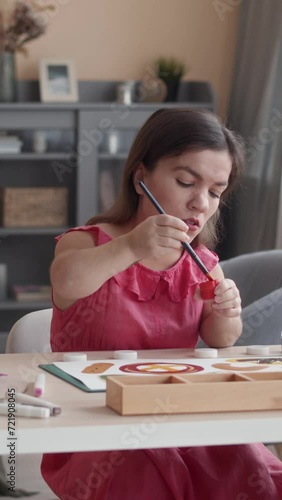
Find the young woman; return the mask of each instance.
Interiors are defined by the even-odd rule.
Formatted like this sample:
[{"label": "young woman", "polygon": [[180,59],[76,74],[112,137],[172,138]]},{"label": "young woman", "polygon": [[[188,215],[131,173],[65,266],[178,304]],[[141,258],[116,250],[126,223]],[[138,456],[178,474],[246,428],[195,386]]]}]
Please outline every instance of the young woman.
[{"label": "young woman", "polygon": [[[209,346],[222,347],[233,345],[242,332],[240,294],[234,282],[224,278],[215,253],[208,249],[216,240],[216,227],[220,207],[236,183],[244,162],[244,152],[242,141],[222,124],[214,114],[204,111],[162,109],[153,114],[138,133],[126,162],[120,195],[112,209],[106,213],[90,220],[86,226],[72,229],[58,238],[55,256],[51,269],[54,305],[51,332],[51,344],[54,351],[178,348],[194,348],[200,336]],[[43,456],[42,475],[60,499],[126,500],[141,499],[177,500],[228,499],[240,500],[269,498],[276,500],[282,497],[282,466],[262,445],[121,451],[112,459],[113,452],[73,453]],[[198,283],[206,279],[202,272],[180,244],[186,241],[190,243],[213,277],[219,280],[213,301],[205,302],[197,298]],[[138,184],[141,179],[168,215],[159,215]],[[97,470],[101,472],[106,463],[109,473],[100,475],[103,480],[97,481]]]}]

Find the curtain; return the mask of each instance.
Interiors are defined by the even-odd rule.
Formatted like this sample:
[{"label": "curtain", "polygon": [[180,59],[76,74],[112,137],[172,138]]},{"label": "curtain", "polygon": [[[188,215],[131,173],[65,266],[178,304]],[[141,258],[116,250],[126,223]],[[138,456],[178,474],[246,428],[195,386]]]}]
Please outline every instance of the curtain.
[{"label": "curtain", "polygon": [[241,5],[239,33],[234,75],[228,117],[229,126],[243,136],[246,142],[247,152],[247,164],[242,183],[233,200],[229,228],[229,257],[260,250],[275,248],[282,248],[282,4],[281,0],[244,0]]}]

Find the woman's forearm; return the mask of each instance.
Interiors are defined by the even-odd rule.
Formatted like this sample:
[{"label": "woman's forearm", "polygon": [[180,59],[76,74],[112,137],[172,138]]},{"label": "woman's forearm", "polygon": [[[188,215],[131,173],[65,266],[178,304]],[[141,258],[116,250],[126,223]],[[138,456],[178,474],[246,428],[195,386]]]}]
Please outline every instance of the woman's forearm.
[{"label": "woman's forearm", "polygon": [[232,346],[241,334],[242,332],[242,321],[240,315],[232,318],[224,317],[220,317],[215,313],[211,312],[211,313],[202,323],[200,329],[200,336],[205,343],[210,347],[219,348]]},{"label": "woman's forearm", "polygon": [[126,242],[126,236],[121,236],[103,245],[95,247],[78,249],[69,249],[59,254],[54,260],[51,266],[50,272],[51,282],[53,287],[60,296],[69,299],[76,299],[87,296],[99,289],[103,283],[113,276],[129,267],[136,261],[136,257]]}]

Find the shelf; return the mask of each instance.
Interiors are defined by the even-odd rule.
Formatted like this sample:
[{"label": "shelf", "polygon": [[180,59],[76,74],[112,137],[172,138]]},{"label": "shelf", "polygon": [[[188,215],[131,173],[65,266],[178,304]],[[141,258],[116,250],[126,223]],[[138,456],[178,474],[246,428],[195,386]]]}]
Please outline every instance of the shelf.
[{"label": "shelf", "polygon": [[59,153],[44,153],[40,154],[30,152],[32,153],[5,154],[1,154],[0,152],[0,161],[3,160],[10,160],[23,161],[27,160],[32,161],[45,160],[43,161],[60,160],[66,160],[67,153],[57,152]]},{"label": "shelf", "polygon": [[122,152],[114,154],[108,153],[100,153],[96,156],[98,156],[98,159],[105,160],[114,160],[127,159],[128,155],[128,152]]},{"label": "shelf", "polygon": [[0,237],[3,236],[7,236],[30,235],[59,235],[65,232],[70,228],[68,227],[38,227],[32,228],[34,227],[5,228],[1,227],[0,230]]},{"label": "shelf", "polygon": [[0,310],[32,310],[39,309],[37,310],[51,308],[52,306],[51,301],[36,301],[24,302],[16,301],[12,299],[9,299],[4,301],[0,301]]}]

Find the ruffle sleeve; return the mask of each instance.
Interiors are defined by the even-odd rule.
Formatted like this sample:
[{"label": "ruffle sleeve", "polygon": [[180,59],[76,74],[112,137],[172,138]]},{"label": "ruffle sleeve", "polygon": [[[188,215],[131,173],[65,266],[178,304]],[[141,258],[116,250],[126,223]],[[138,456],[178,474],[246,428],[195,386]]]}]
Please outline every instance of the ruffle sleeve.
[{"label": "ruffle sleeve", "polygon": [[69,229],[63,233],[55,237],[56,241],[60,240],[61,237],[68,233],[73,232],[81,231],[90,233],[93,237],[94,241],[99,245],[100,245],[107,242],[111,240],[112,238],[101,230],[98,226],[85,225],[83,226],[79,226],[72,228]]}]

